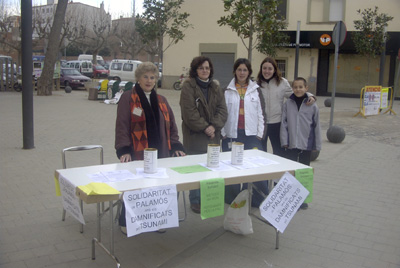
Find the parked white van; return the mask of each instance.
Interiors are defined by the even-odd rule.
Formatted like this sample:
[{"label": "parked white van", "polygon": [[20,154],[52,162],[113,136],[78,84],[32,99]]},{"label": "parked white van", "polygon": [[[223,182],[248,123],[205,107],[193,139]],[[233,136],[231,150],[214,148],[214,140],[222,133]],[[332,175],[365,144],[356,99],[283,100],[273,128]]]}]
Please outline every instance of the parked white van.
[{"label": "parked white van", "polygon": [[91,77],[93,76],[93,71],[92,62],[87,60],[78,60],[76,61],[69,61],[65,64],[65,68],[73,68],[77,69],[80,73],[86,76]]},{"label": "parked white van", "polygon": [[125,81],[136,82],[135,79],[135,72],[138,65],[142,63],[141,61],[135,60],[131,60],[115,59],[111,61],[109,72],[109,80],[116,80]]},{"label": "parked white van", "polygon": [[[87,54],[81,54],[78,56],[78,60],[80,60],[91,61],[91,63],[93,59],[93,55]],[[102,56],[97,55],[96,57],[97,63],[103,66],[105,65],[105,62]]]}]

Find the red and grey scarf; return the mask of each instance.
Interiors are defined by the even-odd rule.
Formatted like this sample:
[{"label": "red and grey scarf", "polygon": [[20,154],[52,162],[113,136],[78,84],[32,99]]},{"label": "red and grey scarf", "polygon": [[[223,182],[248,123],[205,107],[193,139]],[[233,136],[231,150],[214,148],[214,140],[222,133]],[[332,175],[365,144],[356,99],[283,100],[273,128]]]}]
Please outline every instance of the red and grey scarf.
[{"label": "red and grey scarf", "polygon": [[159,112],[160,110],[164,118],[168,145],[168,149],[171,150],[170,133],[170,117],[168,111],[167,105],[159,95],[153,90],[150,95],[150,104],[139,84],[135,84],[131,95],[132,101],[130,105],[131,113],[131,134],[133,142],[134,159],[139,160],[143,160],[143,152],[145,148],[156,148],[160,151],[161,145],[160,131],[159,129],[160,123]]}]

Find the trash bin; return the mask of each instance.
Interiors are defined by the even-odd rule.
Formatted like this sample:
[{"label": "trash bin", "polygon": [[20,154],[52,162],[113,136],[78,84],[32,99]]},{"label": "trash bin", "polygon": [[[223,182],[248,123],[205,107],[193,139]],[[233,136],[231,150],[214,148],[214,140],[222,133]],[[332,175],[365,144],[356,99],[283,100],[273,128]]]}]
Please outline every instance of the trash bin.
[{"label": "trash bin", "polygon": [[89,88],[89,91],[88,100],[97,100],[98,98],[98,89],[96,88]]},{"label": "trash bin", "polygon": [[103,100],[107,98],[107,92],[108,80],[106,79],[102,79],[104,80],[99,80],[97,88],[98,88],[98,99],[103,99]]},{"label": "trash bin", "polygon": [[119,85],[119,89],[125,91],[132,89],[133,85],[133,83],[129,81],[121,81]]},{"label": "trash bin", "polygon": [[127,91],[132,89],[133,87],[133,83],[132,82],[128,82],[125,84],[125,88],[124,91]]},{"label": "trash bin", "polygon": [[124,91],[125,89],[126,84],[130,82],[128,81],[121,81],[119,84],[119,90],[120,90]]},{"label": "trash bin", "polygon": [[105,79],[106,80],[101,80],[99,81],[100,87],[100,91],[102,91],[106,92],[107,90],[107,88],[109,80]]},{"label": "trash bin", "polygon": [[109,80],[107,88],[107,95],[108,99],[110,99],[114,98],[115,94],[119,91],[119,85],[120,81],[118,80]]}]

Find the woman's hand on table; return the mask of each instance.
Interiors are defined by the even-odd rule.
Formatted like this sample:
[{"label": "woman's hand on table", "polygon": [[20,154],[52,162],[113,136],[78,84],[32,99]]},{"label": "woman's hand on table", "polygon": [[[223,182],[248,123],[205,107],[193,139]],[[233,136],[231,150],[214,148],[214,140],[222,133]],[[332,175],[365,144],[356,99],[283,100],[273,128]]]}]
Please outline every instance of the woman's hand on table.
[{"label": "woman's hand on table", "polygon": [[172,155],[173,157],[177,157],[186,156],[185,152],[178,150],[179,151],[175,151]]},{"label": "woman's hand on table", "polygon": [[125,154],[120,157],[120,162],[123,163],[132,161],[131,155],[129,154]]}]

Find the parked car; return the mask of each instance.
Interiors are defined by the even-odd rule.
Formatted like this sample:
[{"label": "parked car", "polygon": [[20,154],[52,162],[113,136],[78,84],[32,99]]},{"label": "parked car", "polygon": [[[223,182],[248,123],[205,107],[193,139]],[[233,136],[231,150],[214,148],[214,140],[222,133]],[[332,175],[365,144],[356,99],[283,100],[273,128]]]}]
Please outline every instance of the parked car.
[{"label": "parked car", "polygon": [[[12,64],[14,65],[12,67],[11,64],[8,64],[8,70],[6,70],[6,66],[7,65],[3,64],[2,71],[2,77],[1,79],[3,83],[3,87],[5,88],[8,87],[12,88],[14,85],[18,83],[18,81],[17,76],[18,76],[16,64]],[[8,86],[6,86],[6,84],[8,81]],[[8,72],[8,76],[7,78],[7,74]]]},{"label": "parked car", "polygon": [[[15,74],[13,78],[11,74],[8,75],[8,80],[5,73],[3,73],[2,77],[2,81],[3,85],[2,85],[4,89],[7,88],[12,88],[16,89],[17,86],[18,88],[18,80],[16,75]],[[8,85],[7,83],[8,81]]]},{"label": "parked car", "polygon": [[[93,59],[93,55],[87,54],[81,54],[78,56],[78,60],[83,61],[87,61],[94,62],[92,61]],[[101,66],[105,65],[105,62],[102,56],[98,55],[97,56],[96,58],[97,64],[103,65]]]},{"label": "parked car", "polygon": [[106,70],[109,70],[110,68],[111,61],[106,61],[104,67]]},{"label": "parked car", "polygon": [[92,82],[90,78],[81,74],[77,69],[73,68],[61,68],[60,77],[60,85],[63,86],[69,86],[73,89],[76,89],[85,87],[85,83],[90,82]]},{"label": "parked car", "polygon": [[93,68],[92,63],[91,61],[83,60],[79,60],[75,61],[68,61],[66,64],[65,68],[73,68],[77,69],[80,73],[86,76],[91,77],[93,74]]},{"label": "parked car", "polygon": [[109,73],[109,71],[105,69],[102,65],[93,65],[93,77],[96,78],[107,78]]},{"label": "parked car", "polygon": [[110,80],[129,81],[135,83],[135,72],[138,65],[142,63],[141,61],[133,60],[132,60],[115,59],[111,61],[109,77],[109,81]]}]

